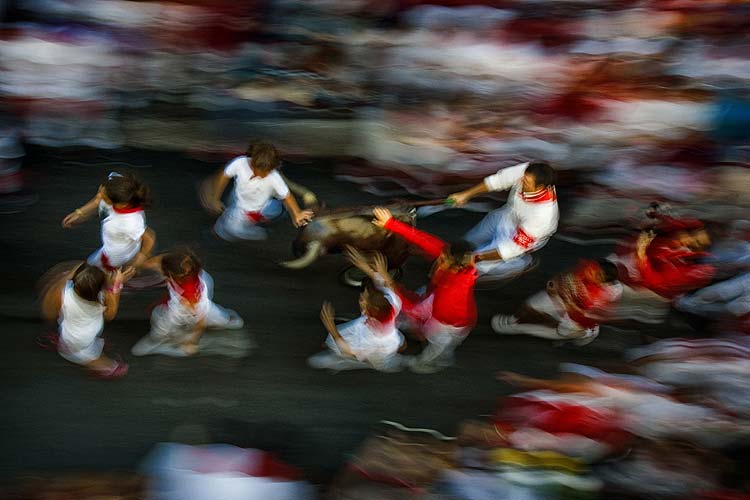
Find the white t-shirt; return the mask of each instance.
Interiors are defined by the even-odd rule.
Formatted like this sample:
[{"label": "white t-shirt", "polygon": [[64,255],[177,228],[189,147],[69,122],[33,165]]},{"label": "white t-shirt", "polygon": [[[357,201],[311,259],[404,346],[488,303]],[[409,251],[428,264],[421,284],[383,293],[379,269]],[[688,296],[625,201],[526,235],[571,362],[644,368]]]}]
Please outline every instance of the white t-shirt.
[{"label": "white t-shirt", "polygon": [[187,326],[194,326],[200,321],[206,318],[212,303],[209,294],[209,288],[206,283],[206,273],[202,271],[199,277],[200,289],[198,299],[193,305],[188,305],[181,294],[182,291],[177,283],[167,279],[167,285],[169,293],[169,299],[167,304],[169,319],[174,325]]},{"label": "white t-shirt", "polygon": [[82,350],[91,344],[101,332],[104,326],[104,312],[105,308],[102,303],[88,301],[82,298],[75,293],[72,281],[68,281],[63,292],[63,296],[60,317],[60,334],[66,346],[74,351]]},{"label": "white t-shirt", "polygon": [[[396,319],[401,310],[402,302],[392,289],[382,287],[378,287],[383,293],[393,309],[392,314],[386,321],[382,322],[375,320],[364,315],[343,325],[339,325],[339,333],[348,344],[357,359],[364,362],[378,362],[396,354],[403,341],[403,336],[397,328]],[[325,342],[333,351],[339,351],[334,340],[329,334]]]},{"label": "white t-shirt", "polygon": [[515,166],[503,169],[492,175],[485,178],[484,182],[487,188],[492,191],[499,191],[510,189],[506,205],[514,230],[510,232],[508,239],[498,242],[498,249],[503,259],[509,259],[537,249],[541,248],[556,231],[559,217],[559,209],[554,191],[529,194],[523,193],[522,182],[528,163],[523,163]]},{"label": "white t-shirt", "polygon": [[250,165],[251,159],[245,156],[241,156],[231,161],[224,169],[224,176],[235,178],[235,197],[237,206],[247,212],[259,212],[272,197],[282,200],[288,196],[290,192],[288,187],[278,171],[274,170],[263,178],[256,177]]},{"label": "white t-shirt", "polygon": [[119,211],[106,204],[99,209],[105,208],[107,215],[102,221],[101,232],[103,246],[101,250],[106,256],[109,265],[113,267],[119,267],[128,263],[137,255],[141,248],[141,240],[146,229],[145,214],[142,209],[132,210],[128,209]]}]

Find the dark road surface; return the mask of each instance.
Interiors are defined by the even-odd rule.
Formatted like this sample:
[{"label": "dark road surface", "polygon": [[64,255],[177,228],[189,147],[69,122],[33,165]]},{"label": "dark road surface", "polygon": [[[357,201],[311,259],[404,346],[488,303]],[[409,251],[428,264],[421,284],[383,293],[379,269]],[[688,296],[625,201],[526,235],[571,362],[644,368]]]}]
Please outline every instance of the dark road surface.
[{"label": "dark road surface", "polygon": [[[606,252],[602,247],[578,247],[553,239],[542,252],[539,269],[499,290],[478,292],[480,319],[476,329],[458,350],[456,367],[431,375],[361,371],[332,374],[308,368],[305,358],[319,351],[325,333],[317,318],[322,300],[331,299],[339,315],[357,314],[357,291],[338,284],[337,273],[344,263],[340,256],[328,256],[303,271],[284,270],[274,263],[289,256],[295,230],[286,219],[273,225],[267,242],[231,244],[214,239],[208,231],[213,219],[198,206],[196,184],[221,166],[221,162],[205,163],[166,153],[141,153],[126,156],[92,151],[33,151],[27,159],[26,173],[41,200],[24,213],[0,216],[3,263],[0,298],[2,393],[0,470],[4,479],[42,468],[133,468],[155,443],[173,439],[202,440],[205,436],[246,446],[277,447],[285,459],[305,469],[312,480],[325,483],[380,419],[394,420],[412,427],[430,427],[452,435],[461,420],[491,413],[498,397],[511,391],[511,387],[494,380],[496,370],[514,370],[537,376],[553,375],[559,362],[572,361],[604,366],[615,362],[624,347],[636,342],[635,336],[604,330],[599,339],[585,348],[568,347],[526,337],[499,337],[490,330],[489,317],[496,312],[512,312],[528,295],[543,286],[547,278],[586,253]],[[66,231],[59,224],[63,216],[89,199],[114,161],[126,159],[136,165],[152,164],[135,172],[151,185],[155,202],[147,212],[148,225],[157,233],[157,252],[179,243],[193,245],[216,281],[215,302],[240,312],[257,347],[244,359],[204,355],[195,359],[133,358],[128,350],[150,328],[146,308],[164,292],[153,290],[123,295],[119,317],[105,327],[105,336],[130,364],[130,373],[124,380],[109,382],[92,380],[56,354],[36,348],[33,338],[44,329],[36,307],[35,281],[56,262],[84,258],[99,246],[98,219]],[[359,192],[350,184],[333,180],[327,164],[287,165],[285,172],[291,178],[309,187],[331,206],[377,203],[380,199]],[[419,226],[447,238],[460,236],[481,216],[455,209],[419,221]],[[405,282],[415,286],[424,283],[428,266],[413,257],[406,266]]]}]

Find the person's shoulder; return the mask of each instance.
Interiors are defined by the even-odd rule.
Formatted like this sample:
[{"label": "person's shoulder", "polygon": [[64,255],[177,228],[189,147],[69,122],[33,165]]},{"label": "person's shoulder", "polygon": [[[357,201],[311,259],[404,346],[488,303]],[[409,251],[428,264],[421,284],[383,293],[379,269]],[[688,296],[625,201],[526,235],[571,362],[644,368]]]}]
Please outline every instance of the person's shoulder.
[{"label": "person's shoulder", "polygon": [[245,156],[238,156],[229,161],[225,166],[224,171],[226,174],[233,175],[237,173],[239,169],[250,168],[250,161],[249,157]]}]

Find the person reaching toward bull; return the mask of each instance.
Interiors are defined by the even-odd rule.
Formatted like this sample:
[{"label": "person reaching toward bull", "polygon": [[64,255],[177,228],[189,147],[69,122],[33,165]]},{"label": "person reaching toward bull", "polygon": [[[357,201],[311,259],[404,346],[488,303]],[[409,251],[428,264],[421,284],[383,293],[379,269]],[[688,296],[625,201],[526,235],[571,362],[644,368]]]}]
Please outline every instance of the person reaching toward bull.
[{"label": "person reaching toward bull", "polygon": [[390,276],[385,277],[386,283],[396,290],[403,304],[402,314],[405,324],[415,333],[427,341],[427,345],[420,355],[413,358],[408,363],[411,370],[417,373],[431,373],[449,366],[453,363],[454,351],[466,338],[476,324],[477,310],[474,295],[474,287],[478,275],[474,263],[473,247],[466,241],[460,240],[449,244],[432,235],[417,229],[394,218],[388,209],[379,207],[373,210],[374,224],[397,235],[419,249],[425,258],[433,262],[429,283],[425,292],[421,294],[414,293],[392,282]]},{"label": "person reaching toward bull", "polygon": [[509,278],[517,275],[527,269],[532,262],[530,253],[543,247],[557,229],[559,213],[555,188],[555,171],[547,162],[532,161],[505,168],[485,178],[482,182],[467,190],[450,195],[448,200],[460,207],[479,194],[495,191],[510,190],[505,206],[491,212],[463,237],[476,247],[476,265],[478,273],[496,278]]},{"label": "person reaching toward bull", "polygon": [[328,349],[309,358],[308,363],[312,368],[334,370],[334,371],[370,368],[385,372],[393,372],[401,369],[402,363],[399,351],[405,344],[404,338],[396,326],[396,319],[401,309],[401,300],[386,283],[388,274],[388,265],[384,256],[376,252],[371,262],[352,247],[348,247],[347,254],[350,261],[367,275],[368,279],[364,285],[359,300],[361,314],[358,318],[340,325],[335,324],[334,310],[330,302],[324,302],[320,314],[321,320],[328,333],[325,344]]},{"label": "person reaching toward bull", "polygon": [[[271,143],[261,142],[250,146],[246,155],[235,158],[217,175],[213,182],[209,182],[201,192],[201,200],[205,208],[211,212],[220,215],[214,227],[215,233],[222,239],[230,241],[239,239],[250,240],[261,240],[267,237],[265,229],[261,226],[281,216],[284,208],[289,211],[294,227],[300,227],[308,223],[313,217],[312,210],[301,210],[288,185],[278,170],[280,162],[278,151]],[[230,205],[226,209],[221,201],[222,195],[231,179],[235,182]]]}]

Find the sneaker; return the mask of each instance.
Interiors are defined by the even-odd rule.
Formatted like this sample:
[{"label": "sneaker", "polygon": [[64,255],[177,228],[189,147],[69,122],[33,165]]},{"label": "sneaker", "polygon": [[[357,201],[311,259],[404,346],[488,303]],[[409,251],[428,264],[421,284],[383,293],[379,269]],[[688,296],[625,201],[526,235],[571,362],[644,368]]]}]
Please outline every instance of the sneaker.
[{"label": "sneaker", "polygon": [[111,368],[106,370],[91,370],[91,375],[96,378],[104,380],[115,380],[123,377],[127,374],[129,369],[129,365],[123,361],[115,361],[115,365]]},{"label": "sneaker", "polygon": [[494,331],[499,334],[507,334],[514,333],[513,328],[518,322],[517,318],[512,315],[499,315],[494,315],[491,319],[491,326]]}]

